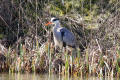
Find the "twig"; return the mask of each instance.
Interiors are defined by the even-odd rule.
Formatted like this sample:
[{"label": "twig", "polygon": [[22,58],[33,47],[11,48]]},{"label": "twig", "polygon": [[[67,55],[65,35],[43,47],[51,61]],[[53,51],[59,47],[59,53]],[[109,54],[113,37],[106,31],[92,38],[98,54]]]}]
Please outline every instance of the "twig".
[{"label": "twig", "polygon": [[[0,14],[0,18],[9,29],[11,27],[6,23],[6,22],[2,16]],[[10,29],[11,30],[13,34],[16,34],[14,31]],[[18,35],[15,35],[15,37],[16,36]]]},{"label": "twig", "polygon": [[102,50],[99,44],[97,39],[96,38],[97,45],[98,43],[99,50],[102,54]]},{"label": "twig", "polygon": [[0,14],[1,21],[2,20],[8,28],[9,27],[10,27],[6,22]]}]

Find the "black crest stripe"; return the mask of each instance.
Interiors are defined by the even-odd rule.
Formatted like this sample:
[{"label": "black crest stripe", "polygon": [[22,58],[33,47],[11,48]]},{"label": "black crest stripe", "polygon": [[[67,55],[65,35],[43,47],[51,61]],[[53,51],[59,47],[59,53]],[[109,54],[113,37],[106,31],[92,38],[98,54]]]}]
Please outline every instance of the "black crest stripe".
[{"label": "black crest stripe", "polygon": [[58,19],[53,19],[53,21],[60,20]]}]

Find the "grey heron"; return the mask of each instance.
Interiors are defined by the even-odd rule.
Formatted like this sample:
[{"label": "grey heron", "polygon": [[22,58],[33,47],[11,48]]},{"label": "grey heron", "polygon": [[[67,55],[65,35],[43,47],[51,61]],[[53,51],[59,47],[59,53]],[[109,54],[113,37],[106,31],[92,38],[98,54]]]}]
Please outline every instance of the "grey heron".
[{"label": "grey heron", "polygon": [[74,34],[66,28],[65,27],[61,27],[59,20],[60,19],[58,19],[54,17],[50,19],[52,20],[45,25],[48,26],[49,24],[53,24],[54,25],[53,30],[53,35],[55,46],[55,51],[57,47],[61,47],[60,48],[68,46],[69,47],[76,48],[76,40]]}]

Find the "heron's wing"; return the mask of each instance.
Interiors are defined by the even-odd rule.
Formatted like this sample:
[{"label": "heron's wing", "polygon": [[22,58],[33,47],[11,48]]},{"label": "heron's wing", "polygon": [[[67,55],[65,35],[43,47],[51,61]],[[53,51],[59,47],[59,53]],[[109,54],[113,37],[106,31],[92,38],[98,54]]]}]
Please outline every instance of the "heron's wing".
[{"label": "heron's wing", "polygon": [[60,30],[62,39],[65,44],[69,46],[75,46],[75,37],[72,32],[71,32],[67,29],[62,27]]}]

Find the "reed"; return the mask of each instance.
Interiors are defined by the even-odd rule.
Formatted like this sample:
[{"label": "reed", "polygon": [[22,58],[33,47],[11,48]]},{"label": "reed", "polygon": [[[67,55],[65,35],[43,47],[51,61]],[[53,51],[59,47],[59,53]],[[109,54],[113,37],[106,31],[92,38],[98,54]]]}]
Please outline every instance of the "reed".
[{"label": "reed", "polygon": [[65,53],[65,75],[68,75],[69,71],[69,60],[68,55],[69,54]]}]

